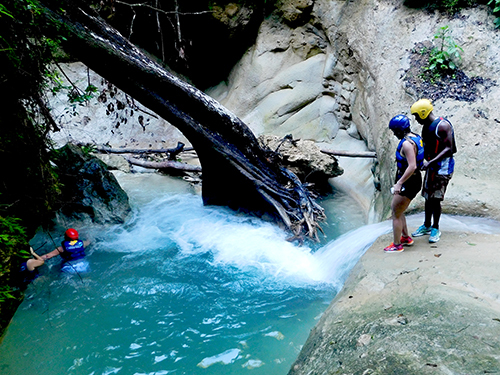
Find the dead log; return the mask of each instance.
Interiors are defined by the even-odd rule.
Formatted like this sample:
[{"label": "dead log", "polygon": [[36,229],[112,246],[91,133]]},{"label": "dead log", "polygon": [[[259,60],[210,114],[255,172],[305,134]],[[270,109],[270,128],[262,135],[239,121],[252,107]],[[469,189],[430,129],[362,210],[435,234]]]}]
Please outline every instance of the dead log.
[{"label": "dead log", "polygon": [[164,170],[173,169],[188,172],[201,172],[202,170],[200,166],[192,165],[185,163],[178,162],[174,161],[168,161],[156,162],[143,160],[135,158],[128,156],[123,157],[131,164],[143,167],[144,168]]},{"label": "dead log", "polygon": [[376,152],[366,151],[368,152],[361,152],[341,151],[337,151],[321,149],[320,151],[326,154],[336,156],[352,157],[371,158],[377,158]]},{"label": "dead log", "polygon": [[268,214],[283,222],[296,237],[307,236],[316,239],[318,222],[324,219],[324,210],[314,202],[313,196],[295,175],[276,162],[275,152],[262,148],[249,128],[239,119],[212,98],[171,74],[149,58],[83,3],[75,0],[41,0],[40,4],[47,19],[45,31],[57,36],[64,30],[63,48],[73,57],[78,59],[122,90],[179,129],[190,142],[196,151],[203,170],[202,197],[205,205],[220,205],[261,215]]},{"label": "dead log", "polygon": [[181,142],[178,142],[178,144],[175,148],[167,149],[148,149],[126,148],[113,148],[101,145],[95,146],[96,151],[103,153],[126,154],[139,154],[164,153],[168,155],[169,160],[174,160],[177,155],[182,152],[189,151],[193,150],[193,148],[184,148],[185,145]]}]

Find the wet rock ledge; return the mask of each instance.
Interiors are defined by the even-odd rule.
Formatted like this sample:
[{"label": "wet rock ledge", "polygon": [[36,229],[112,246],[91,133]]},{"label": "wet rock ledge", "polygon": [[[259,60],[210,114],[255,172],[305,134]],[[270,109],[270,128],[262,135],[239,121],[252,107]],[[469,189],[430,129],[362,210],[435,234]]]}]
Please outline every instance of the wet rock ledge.
[{"label": "wet rock ledge", "polygon": [[458,232],[444,232],[439,244],[429,245],[427,236],[415,239],[415,245],[402,253],[386,254],[381,250],[391,241],[392,234],[382,236],[366,253],[352,271],[343,289],[334,300],[312,332],[288,375],[311,374],[385,374],[500,374],[500,283],[499,278],[500,260],[498,247],[499,235]]}]

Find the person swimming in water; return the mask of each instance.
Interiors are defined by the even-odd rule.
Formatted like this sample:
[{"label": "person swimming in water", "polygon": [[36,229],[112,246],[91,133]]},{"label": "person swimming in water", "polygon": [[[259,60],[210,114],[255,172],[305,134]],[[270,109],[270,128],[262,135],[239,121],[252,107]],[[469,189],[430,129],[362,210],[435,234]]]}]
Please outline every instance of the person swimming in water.
[{"label": "person swimming in water", "polygon": [[40,267],[44,264],[44,260],[37,254],[35,252],[31,246],[30,248],[30,252],[34,257],[27,260],[21,264],[19,272],[19,279],[22,285],[26,286],[37,278],[39,277],[38,267]]},{"label": "person swimming in water", "polygon": [[86,257],[85,248],[89,245],[90,241],[83,241],[79,239],[79,234],[73,227],[66,230],[64,236],[64,240],[61,245],[54,250],[40,257],[44,260],[52,258],[58,255],[60,255],[63,260],[61,267],[61,272],[72,273],[79,273],[88,272],[90,269],[88,261],[84,258]]}]

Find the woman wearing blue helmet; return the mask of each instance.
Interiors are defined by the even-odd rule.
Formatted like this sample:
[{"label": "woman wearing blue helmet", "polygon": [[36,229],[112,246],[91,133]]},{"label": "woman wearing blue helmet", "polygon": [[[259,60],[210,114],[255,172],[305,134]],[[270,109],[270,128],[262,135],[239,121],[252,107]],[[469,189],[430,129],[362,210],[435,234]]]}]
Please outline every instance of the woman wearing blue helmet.
[{"label": "woman wearing blue helmet", "polygon": [[383,250],[386,252],[400,252],[404,250],[403,245],[409,246],[413,244],[413,240],[409,235],[404,213],[413,198],[417,195],[421,188],[422,182],[420,170],[423,164],[424,156],[423,142],[420,136],[411,132],[409,117],[402,115],[397,115],[390,120],[389,124],[389,128],[400,141],[397,147],[396,152],[397,173],[394,186],[391,189],[393,196],[391,205],[393,226],[393,235],[394,241]]}]

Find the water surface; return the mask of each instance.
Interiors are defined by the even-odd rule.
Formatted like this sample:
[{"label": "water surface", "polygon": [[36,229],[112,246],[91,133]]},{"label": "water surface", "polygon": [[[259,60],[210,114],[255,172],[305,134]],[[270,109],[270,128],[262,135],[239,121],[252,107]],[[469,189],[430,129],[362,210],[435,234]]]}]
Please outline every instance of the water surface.
[{"label": "water surface", "polygon": [[[323,202],[330,217],[322,244],[314,248],[296,246],[286,241],[286,235],[275,225],[219,207],[203,207],[200,198],[182,181],[154,175],[120,176],[120,182],[130,195],[134,213],[125,224],[106,228],[79,228],[83,238],[90,238],[93,242],[87,251],[92,270],[89,274],[68,276],[59,273],[58,259],[51,259],[42,271],[42,276],[29,287],[26,299],[19,308],[0,345],[0,373],[4,375],[40,374],[248,374],[285,375],[296,358],[310,331],[339,289],[351,268],[374,239],[391,228],[385,223],[361,228],[364,219],[354,202],[338,194]],[[48,237],[42,232],[33,241],[34,246],[43,243]],[[39,253],[52,250],[48,243]]]}]

